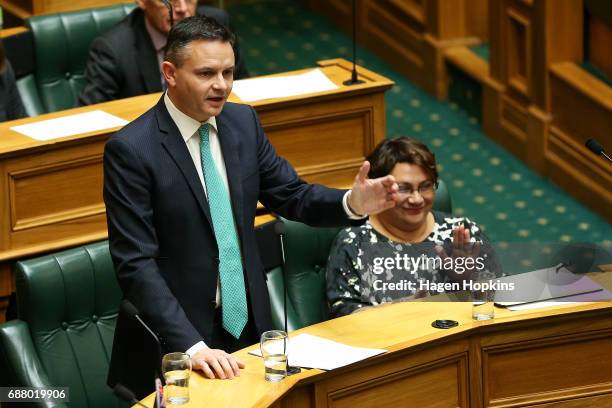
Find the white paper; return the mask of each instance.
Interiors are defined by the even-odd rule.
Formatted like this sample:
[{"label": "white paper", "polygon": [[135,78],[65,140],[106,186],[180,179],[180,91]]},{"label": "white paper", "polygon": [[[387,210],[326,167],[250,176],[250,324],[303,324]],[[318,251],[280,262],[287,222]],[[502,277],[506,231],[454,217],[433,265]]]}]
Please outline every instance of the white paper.
[{"label": "white paper", "polygon": [[[288,361],[290,365],[308,368],[316,368],[326,370],[330,370],[348,365],[386,352],[388,350],[354,347],[319,337],[303,333],[289,339],[288,352]],[[248,352],[251,354],[261,357],[261,352],[259,348]],[[278,342],[278,353],[282,353],[283,342]]]},{"label": "white paper", "polygon": [[530,272],[500,278],[499,282],[514,283],[514,290],[508,291],[497,291],[495,295],[495,303],[499,306],[513,306],[518,304],[538,302],[568,297],[574,295],[602,291],[602,287],[587,276],[574,274],[560,264],[554,267],[537,270]]},{"label": "white paper", "polygon": [[316,69],[303,74],[286,76],[255,78],[235,81],[233,85],[233,93],[245,102],[250,102],[267,99],[276,98],[288,97],[331,90],[339,88],[319,69]]},{"label": "white paper", "polygon": [[529,303],[516,305],[507,307],[509,310],[514,311],[530,310],[552,306],[556,306],[586,302],[590,302],[612,300],[612,293],[604,289],[599,291],[574,295],[561,298],[554,301],[548,301]]},{"label": "white paper", "polygon": [[23,125],[16,126],[9,128],[12,130],[39,141],[45,141],[63,137],[120,127],[124,126],[128,121],[100,110],[96,110],[84,113],[65,116],[58,118],[40,121]]}]

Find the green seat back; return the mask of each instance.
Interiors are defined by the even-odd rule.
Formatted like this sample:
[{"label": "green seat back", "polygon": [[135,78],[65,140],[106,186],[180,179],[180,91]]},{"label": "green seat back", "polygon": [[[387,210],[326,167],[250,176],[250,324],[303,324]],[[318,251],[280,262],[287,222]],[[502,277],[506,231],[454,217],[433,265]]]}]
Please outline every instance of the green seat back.
[{"label": "green seat back", "polygon": [[[117,400],[106,382],[118,309],[121,297],[108,247],[105,241],[18,263],[16,281],[19,319],[0,329],[3,363],[10,367],[2,367],[13,377],[8,379],[12,385],[32,386],[37,382],[47,382],[46,386],[66,386],[70,388],[70,407],[114,407],[126,405]],[[25,346],[21,351],[12,350],[6,346],[15,343],[7,336],[18,335],[19,328],[15,324],[20,324],[22,335],[27,337],[21,341]],[[12,357],[11,352],[21,354]],[[28,360],[31,364],[21,364]]]},{"label": "green seat back", "polygon": [[[26,20],[26,25],[31,31],[33,36],[35,60],[34,80],[38,95],[32,94],[22,94],[30,115],[51,112],[76,107],[77,98],[85,83],[84,73],[91,42],[98,36],[125,17],[136,6],[132,4],[121,4],[114,6],[47,15],[34,16]],[[28,87],[22,86],[19,91],[28,91]],[[43,109],[41,113],[30,109]],[[37,102],[30,101],[37,98]]]},{"label": "green seat back", "polygon": [[[283,220],[285,224],[285,245],[286,259],[285,270],[288,280],[288,327],[290,331],[326,320],[329,316],[326,294],[326,284],[325,271],[331,245],[340,228],[314,228],[298,222]],[[283,295],[283,284],[284,280],[282,268],[278,267],[268,272],[268,289],[270,294],[274,327],[280,329],[284,328]],[[441,179],[434,204],[434,210],[452,213],[452,201],[446,185]]]}]

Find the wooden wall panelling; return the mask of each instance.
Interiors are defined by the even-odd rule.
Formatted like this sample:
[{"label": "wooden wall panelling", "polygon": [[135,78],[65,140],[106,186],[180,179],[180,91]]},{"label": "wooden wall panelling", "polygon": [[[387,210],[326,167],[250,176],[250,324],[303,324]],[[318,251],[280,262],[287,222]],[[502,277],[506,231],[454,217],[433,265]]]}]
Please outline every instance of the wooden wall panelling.
[{"label": "wooden wall panelling", "polygon": [[[307,0],[306,3],[309,8],[316,10],[327,17],[346,32],[348,33],[352,33],[352,5],[351,0]],[[363,29],[361,25],[361,16],[364,2],[368,2],[371,0],[357,0],[356,12],[358,24],[357,27],[357,35],[358,39],[361,39],[363,35]]]},{"label": "wooden wall panelling", "polygon": [[[445,49],[453,46],[475,44],[481,41],[472,33],[483,31],[486,8],[486,0],[479,0],[473,5],[464,0],[388,0],[382,1],[362,0],[357,3],[358,33],[358,42],[372,50],[401,73],[439,99],[445,99],[447,92],[447,80],[443,54]],[[318,12],[332,19],[341,28],[350,33],[350,9],[345,1],[337,0],[330,2],[319,0],[309,0],[308,4]],[[468,20],[467,14],[472,11],[477,13],[470,21],[471,29],[467,30]]]},{"label": "wooden wall panelling", "polygon": [[465,339],[445,343],[433,342],[410,352],[406,350],[396,353],[398,357],[389,356],[384,358],[387,361],[377,364],[371,361],[365,366],[346,375],[341,370],[315,385],[316,406],[326,407],[349,408],[385,406],[469,407],[468,349],[470,343]]},{"label": "wooden wall panelling", "polygon": [[468,0],[464,2],[465,30],[467,36],[478,38],[482,43],[489,43],[489,31],[488,14],[489,0]]},{"label": "wooden wall panelling", "polygon": [[612,142],[610,131],[612,127],[612,89],[604,83],[595,78],[578,66],[568,62],[553,65],[550,70],[552,123],[549,133],[546,156],[549,177],[565,190],[609,219],[612,206],[612,169],[608,162],[593,155],[584,145],[584,140],[591,137],[596,138],[605,145],[610,146]]},{"label": "wooden wall panelling", "polygon": [[506,55],[507,75],[506,80],[509,88],[523,96],[529,98],[530,96],[532,72],[532,59],[531,46],[532,40],[530,19],[513,8],[509,8],[506,12],[506,19],[505,23],[506,31]]},{"label": "wooden wall panelling", "polygon": [[484,385],[483,392],[483,406],[500,407],[530,406],[542,403],[586,407],[592,406],[580,399],[594,395],[607,393],[606,401],[612,400],[612,372],[608,368],[612,366],[612,325],[609,318],[609,313],[586,315],[582,318],[570,319],[565,316],[547,319],[545,324],[539,319],[520,323],[511,329],[502,331],[499,327],[484,331],[481,340],[481,360]]},{"label": "wooden wall panelling", "polygon": [[605,74],[608,78],[612,78],[612,54],[609,49],[610,45],[612,42],[612,27],[609,26],[596,16],[591,15],[589,21],[588,33],[589,37],[588,41],[589,47],[588,53],[589,57],[589,61]]},{"label": "wooden wall panelling", "polygon": [[363,33],[360,38],[360,43],[372,50],[409,78],[418,84],[423,85],[423,76],[424,70],[423,51],[424,12],[416,2],[407,2],[403,4],[398,2],[386,2],[366,1],[361,3],[362,14],[361,21]]}]

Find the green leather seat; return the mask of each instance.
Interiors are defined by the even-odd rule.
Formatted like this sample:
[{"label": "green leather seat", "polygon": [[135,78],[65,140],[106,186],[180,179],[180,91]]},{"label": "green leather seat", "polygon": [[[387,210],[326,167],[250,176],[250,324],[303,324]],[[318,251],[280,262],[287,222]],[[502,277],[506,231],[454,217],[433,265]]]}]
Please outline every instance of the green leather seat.
[{"label": "green leather seat", "polygon": [[27,113],[31,116],[76,107],[77,98],[85,82],[84,74],[90,45],[94,39],[130,13],[136,5],[132,4],[121,4],[108,7],[81,10],[73,12],[35,16],[26,20],[26,26],[32,31],[35,66],[34,72],[19,79],[17,85]]},{"label": "green leather seat", "polygon": [[[286,263],[285,267],[288,279],[288,308],[287,319],[289,332],[294,330],[323,321],[329,318],[326,294],[326,286],[325,269],[331,245],[340,228],[314,228],[294,221],[282,220],[285,224],[285,243]],[[268,279],[267,283],[271,301],[273,324],[276,329],[284,329],[283,294],[283,286],[284,282],[283,271],[282,267],[277,267],[267,272]],[[434,210],[452,213],[452,201],[446,184],[440,180],[434,204]]]},{"label": "green leather seat", "polygon": [[[69,387],[70,399],[68,404],[51,404],[43,406],[99,407],[124,407],[125,403],[118,401],[106,384],[106,380],[121,292],[117,283],[108,247],[105,241],[18,263],[16,280],[19,318],[0,325],[0,376],[3,386]],[[17,408],[25,405],[16,403]]]}]

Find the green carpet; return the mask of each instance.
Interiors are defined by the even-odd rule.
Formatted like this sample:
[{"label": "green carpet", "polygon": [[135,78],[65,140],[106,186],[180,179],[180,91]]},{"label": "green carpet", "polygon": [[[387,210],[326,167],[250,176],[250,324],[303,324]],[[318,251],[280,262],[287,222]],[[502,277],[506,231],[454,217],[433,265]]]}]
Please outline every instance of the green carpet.
[{"label": "green carpet", "polygon": [[[484,135],[476,118],[459,109],[456,104],[438,101],[403,77],[372,53],[362,48],[358,49],[358,63],[393,80],[396,84],[386,95],[388,137],[405,135],[417,138],[427,143],[436,154],[441,176],[448,184],[453,198],[455,214],[468,216],[482,226],[493,241],[524,242],[594,242],[612,249],[612,225],[548,181],[532,171],[508,152]],[[254,76],[315,66],[317,60],[338,57],[350,59],[351,41],[329,21],[295,1],[285,0],[248,2],[228,9],[238,31],[249,68]]]}]

